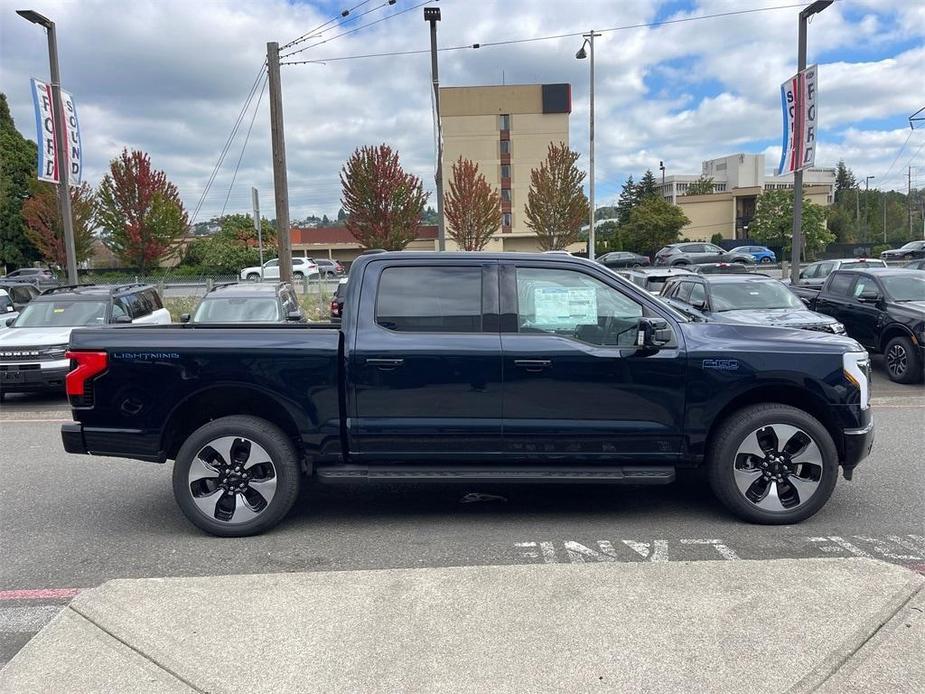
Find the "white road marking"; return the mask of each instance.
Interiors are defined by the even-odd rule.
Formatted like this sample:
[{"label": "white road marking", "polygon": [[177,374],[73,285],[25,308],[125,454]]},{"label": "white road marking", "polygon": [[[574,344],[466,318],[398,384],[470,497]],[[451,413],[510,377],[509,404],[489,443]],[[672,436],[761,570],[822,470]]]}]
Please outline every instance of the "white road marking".
[{"label": "white road marking", "polygon": [[681,544],[702,545],[708,545],[713,546],[722,557],[727,560],[739,560],[740,558],[736,553],[722,541],[718,539],[680,539]]},{"label": "white road marking", "polygon": [[811,537],[807,539],[811,542],[831,542],[835,545],[826,545],[818,547],[820,551],[828,553],[839,553],[843,551],[847,551],[855,556],[867,558],[873,558],[873,555],[861,549],[839,536],[829,536],[827,537]]},{"label": "white road marking", "polygon": [[651,543],[640,542],[629,540],[622,540],[623,544],[635,551],[644,559],[649,559],[649,561],[668,561],[668,546],[666,541],[662,540],[656,540]]},{"label": "white road marking", "polygon": [[64,605],[46,605],[42,606],[12,607],[0,607],[0,633],[7,632],[36,632],[43,628],[49,621],[63,609]]}]

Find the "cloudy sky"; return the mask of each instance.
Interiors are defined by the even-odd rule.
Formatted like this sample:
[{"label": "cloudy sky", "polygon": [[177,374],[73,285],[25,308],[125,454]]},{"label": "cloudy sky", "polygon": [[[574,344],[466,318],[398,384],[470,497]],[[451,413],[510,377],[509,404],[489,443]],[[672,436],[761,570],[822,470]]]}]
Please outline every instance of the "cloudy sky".
[{"label": "cloudy sky", "polygon": [[[351,151],[359,145],[386,142],[398,148],[404,163],[432,188],[434,151],[428,54],[323,61],[381,52],[427,50],[430,38],[417,0],[383,1],[185,0],[33,0],[30,6],[57,22],[63,86],[74,95],[80,116],[87,179],[96,186],[111,158],[124,147],[145,149],[178,186],[191,212],[196,206],[265,57],[266,41],[286,43],[337,16],[342,9],[360,5],[349,18],[325,25],[322,35],[284,51],[309,48],[288,60],[319,60],[323,63],[282,66],[292,216],[335,214],[339,205],[338,171]],[[625,178],[664,162],[669,173],[699,173],[701,160],[738,152],[765,153],[768,166],[778,161],[781,122],[778,86],[796,70],[797,7],[654,27],[608,31],[596,41],[596,156],[598,204],[611,203]],[[816,165],[832,165],[843,157],[859,177],[877,175],[870,185],[904,189],[907,165],[919,166],[912,185],[925,185],[925,122],[910,135],[908,116],[925,105],[925,0],[840,0],[809,24],[809,62],[820,64],[820,142]],[[782,0],[438,0],[444,17],[438,29],[440,47],[507,41],[790,4]],[[588,118],[588,63],[574,59],[581,38],[568,38],[441,52],[440,72],[443,85],[570,82],[573,86],[571,143],[587,162]],[[273,217],[268,103],[264,93],[234,187],[231,179],[255,105],[254,101],[198,216],[201,221],[222,211],[249,211],[251,185],[259,187],[263,211]],[[18,128],[35,139],[29,77],[47,78],[47,54],[43,31],[13,13],[31,2],[0,0],[0,89],[7,94]],[[337,35],[391,15],[395,16],[344,36]]]}]

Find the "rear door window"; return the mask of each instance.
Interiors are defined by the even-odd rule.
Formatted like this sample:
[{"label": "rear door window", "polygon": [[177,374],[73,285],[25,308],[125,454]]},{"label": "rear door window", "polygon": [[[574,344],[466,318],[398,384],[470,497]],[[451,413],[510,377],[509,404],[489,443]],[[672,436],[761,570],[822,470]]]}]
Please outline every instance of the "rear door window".
[{"label": "rear door window", "polygon": [[851,287],[855,280],[854,276],[848,273],[841,273],[833,276],[829,282],[828,293],[838,296],[849,296],[851,292]]},{"label": "rear door window", "polygon": [[401,332],[428,332],[461,333],[482,331],[482,271],[480,267],[404,267],[387,267],[380,276],[377,296],[376,315],[377,324],[389,330]]},{"label": "rear door window", "polygon": [[679,287],[674,298],[679,301],[689,304],[692,291],[694,284],[691,282],[680,282]]},{"label": "rear door window", "polygon": [[703,306],[706,301],[706,296],[703,284],[699,283],[687,282],[686,284],[691,285],[691,290],[688,303],[689,303],[693,306]]}]

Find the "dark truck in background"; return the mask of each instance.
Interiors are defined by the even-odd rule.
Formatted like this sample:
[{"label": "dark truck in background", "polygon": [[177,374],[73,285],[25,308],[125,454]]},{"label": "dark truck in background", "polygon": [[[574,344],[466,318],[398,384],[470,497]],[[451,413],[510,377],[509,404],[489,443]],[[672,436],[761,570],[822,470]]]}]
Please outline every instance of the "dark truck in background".
[{"label": "dark truck in background", "polygon": [[811,310],[833,317],[844,325],[845,333],[856,340],[867,350],[884,355],[887,374],[895,382],[908,384],[921,383],[925,374],[925,271],[911,269],[870,266],[838,270],[829,275],[819,291],[800,297]]},{"label": "dark truck in background", "polygon": [[848,480],[873,443],[868,355],[853,339],[773,327],[694,322],[598,264],[560,254],[399,253],[360,256],[351,267],[341,325],[197,326],[76,330],[68,352],[75,366],[66,382],[75,422],[61,427],[66,451],[159,462],[174,460],[173,489],[181,509],[196,526],[215,535],[250,535],[274,526],[287,514],[304,482],[423,481],[665,484],[674,481],[677,470],[705,466],[714,493],[733,512],[752,523],[797,523],[818,511],[832,494],[840,467]]}]

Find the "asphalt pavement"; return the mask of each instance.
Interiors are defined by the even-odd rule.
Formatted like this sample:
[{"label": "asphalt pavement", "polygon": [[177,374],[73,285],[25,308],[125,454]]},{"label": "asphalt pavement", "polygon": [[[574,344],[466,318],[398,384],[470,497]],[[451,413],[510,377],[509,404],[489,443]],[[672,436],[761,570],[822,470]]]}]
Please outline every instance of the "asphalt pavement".
[{"label": "asphalt pavement", "polygon": [[816,516],[797,526],[772,527],[748,525],[728,515],[696,476],[665,487],[575,487],[418,485],[392,486],[313,487],[305,490],[299,504],[279,528],[257,538],[219,539],[202,534],[187,522],[172,500],[169,466],[124,460],[65,455],[60,445],[59,425],[71,417],[63,398],[44,396],[10,396],[0,408],[0,469],[3,473],[0,502],[0,664],[7,660],[78,592],[114,578],[128,578],[485,565],[842,557],[873,557],[925,572],[925,479],[922,474],[921,446],[925,421],[925,388],[888,383],[878,363],[873,390],[877,438],[872,456],[859,467],[852,483],[840,480],[830,502]]}]

